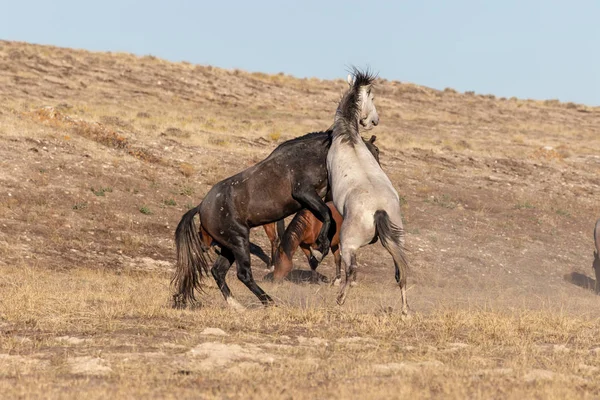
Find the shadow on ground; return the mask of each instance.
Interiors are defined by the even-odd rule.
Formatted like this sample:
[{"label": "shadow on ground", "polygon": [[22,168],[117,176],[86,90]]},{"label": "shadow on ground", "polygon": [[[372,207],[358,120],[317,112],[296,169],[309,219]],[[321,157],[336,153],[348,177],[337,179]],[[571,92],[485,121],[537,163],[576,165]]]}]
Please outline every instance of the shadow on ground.
[{"label": "shadow on ground", "polygon": [[[317,272],[317,282],[313,282],[312,277],[312,270],[293,269],[285,278],[284,280],[299,284],[304,283],[329,283],[329,278],[326,276]],[[264,276],[263,280],[271,282],[273,281],[273,272],[270,272]]]},{"label": "shadow on ground", "polygon": [[596,284],[596,280],[585,275],[577,272],[573,272],[564,275],[564,279],[568,282],[587,290],[595,291]]}]

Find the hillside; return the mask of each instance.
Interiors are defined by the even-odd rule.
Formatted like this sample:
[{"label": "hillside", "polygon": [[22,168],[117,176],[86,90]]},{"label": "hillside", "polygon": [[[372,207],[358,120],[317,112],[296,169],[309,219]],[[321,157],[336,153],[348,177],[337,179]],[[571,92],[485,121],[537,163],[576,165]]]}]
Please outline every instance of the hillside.
[{"label": "hillside", "polygon": [[[378,79],[375,96],[381,124],[368,134],[376,134],[383,166],[402,197],[410,262],[409,302],[416,315],[414,322],[402,322],[393,311],[399,304],[391,259],[378,243],[359,252],[359,284],[342,310],[335,306],[335,288],[302,284],[259,282],[283,307],[263,311],[249,291],[237,283],[233,268],[228,278],[235,296],[251,308],[244,317],[227,310],[214,283],[209,283],[202,310],[178,311],[168,309],[169,285],[174,259],[173,231],[185,210],[198,203],[213,184],[263,159],[282,141],[330,126],[345,80],[330,81],[230,70],[118,53],[98,53],[0,40],[0,354],[0,388],[34,397],[45,386],[54,396],[71,392],[70,385],[97,395],[149,395],[152,387],[165,396],[176,386],[188,397],[198,388],[210,389],[213,398],[232,396],[217,380],[236,373],[208,377],[173,355],[208,344],[198,334],[207,326],[218,326],[234,335],[215,340],[244,348],[248,355],[231,361],[251,364],[248,378],[257,384],[247,398],[273,394],[262,385],[287,370],[316,377],[310,391],[291,378],[283,397],[297,398],[365,390],[374,397],[402,382],[407,367],[412,373],[403,394],[485,397],[506,395],[579,396],[586,390],[598,394],[599,359],[588,350],[598,344],[600,301],[593,293],[593,224],[600,215],[600,108],[551,100],[528,100],[426,88],[410,83]],[[432,362],[418,366],[346,369],[346,346],[357,351],[356,359],[381,363]],[[306,367],[296,365],[282,354],[295,339],[310,352]],[[73,373],[73,358],[112,365],[103,373]],[[273,362],[256,361],[256,334],[272,341]],[[564,377],[581,363],[595,369],[582,382]],[[555,373],[533,389],[526,377],[534,369]],[[453,342],[467,342],[471,350],[432,354],[425,346],[450,349]],[[570,354],[547,354],[533,345],[570,345]],[[511,373],[469,380],[477,371],[503,367]],[[253,256],[253,272],[259,281],[266,272],[263,261]],[[268,253],[266,237],[258,228],[251,238]],[[18,377],[36,374],[43,386],[29,386]],[[335,339],[359,337],[379,349],[370,354],[369,345]],[[126,354],[139,371],[126,380],[130,366],[118,354]],[[330,256],[318,270],[328,276],[334,272]],[[363,384],[375,378],[381,392],[369,392]],[[167,375],[152,363],[158,359],[171,366]],[[323,367],[339,362],[341,370],[327,373]],[[347,386],[340,386],[349,375],[361,377]],[[306,261],[297,254],[296,267],[307,269]],[[456,368],[441,372],[433,361]],[[518,358],[523,351],[531,356],[526,362]],[[330,346],[322,346],[312,339],[327,340]],[[425,389],[432,378],[437,389]]]}]

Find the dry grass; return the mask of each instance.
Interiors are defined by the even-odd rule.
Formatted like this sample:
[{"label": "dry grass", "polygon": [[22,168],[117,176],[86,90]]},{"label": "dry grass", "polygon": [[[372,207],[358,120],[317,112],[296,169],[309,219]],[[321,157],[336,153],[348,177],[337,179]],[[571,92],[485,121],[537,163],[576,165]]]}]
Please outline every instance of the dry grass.
[{"label": "dry grass", "polygon": [[[256,306],[241,315],[212,300],[200,311],[179,311],[168,308],[168,274],[129,272],[118,274],[108,270],[75,269],[68,272],[55,272],[22,265],[1,270],[3,332],[0,349],[4,355],[0,388],[5,396],[82,397],[131,396],[220,398],[227,397],[261,398],[267,396],[299,398],[321,397],[369,398],[418,396],[456,398],[524,397],[565,398],[599,395],[600,355],[597,338],[600,333],[600,320],[566,315],[552,310],[507,312],[478,309],[464,310],[446,309],[404,320],[396,313],[340,309],[328,303],[301,304],[303,287],[287,288],[282,306],[266,310]],[[226,337],[201,334],[207,327],[223,329]],[[81,372],[76,368],[85,356],[96,361]],[[192,355],[197,348],[203,348],[204,357]],[[206,297],[218,296],[216,289],[212,288]]]},{"label": "dry grass", "polygon": [[[281,141],[330,126],[336,104],[345,82],[226,70],[119,53],[98,53],[0,41],[0,296],[0,393],[7,398],[21,397],[326,398],[595,398],[600,396],[599,301],[591,292],[592,227],[599,214],[600,163],[600,109],[552,100],[497,99],[490,95],[435,90],[408,83],[380,80],[375,91],[382,123],[375,129],[383,167],[402,196],[411,268],[409,298],[415,316],[406,322],[396,313],[399,301],[390,258],[377,244],[359,251],[359,287],[353,288],[343,309],[335,305],[336,288],[289,283],[278,285],[262,282],[263,262],[253,256],[254,275],[280,307],[264,310],[231,271],[228,279],[237,298],[250,309],[240,315],[226,308],[218,290],[209,281],[202,309],[181,312],[169,308],[169,281],[174,260],[173,231],[183,213],[199,203],[212,184],[265,158]],[[254,230],[251,241],[268,250],[263,230]],[[329,256],[319,270],[331,277],[334,266]],[[221,328],[227,336],[202,335],[204,328]],[[297,254],[298,267],[307,268],[304,259]]]}]

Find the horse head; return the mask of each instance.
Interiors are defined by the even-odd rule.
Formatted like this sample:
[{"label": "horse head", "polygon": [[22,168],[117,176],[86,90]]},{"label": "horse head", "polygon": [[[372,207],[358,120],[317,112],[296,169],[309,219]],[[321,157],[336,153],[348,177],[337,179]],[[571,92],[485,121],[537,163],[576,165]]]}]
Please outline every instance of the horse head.
[{"label": "horse head", "polygon": [[365,130],[369,130],[378,125],[379,121],[379,117],[374,103],[373,84],[374,76],[371,76],[368,72],[365,74],[358,71],[354,71],[354,76],[348,74],[348,82],[351,88],[356,87],[359,93],[360,99],[359,112],[360,110],[359,123]]}]

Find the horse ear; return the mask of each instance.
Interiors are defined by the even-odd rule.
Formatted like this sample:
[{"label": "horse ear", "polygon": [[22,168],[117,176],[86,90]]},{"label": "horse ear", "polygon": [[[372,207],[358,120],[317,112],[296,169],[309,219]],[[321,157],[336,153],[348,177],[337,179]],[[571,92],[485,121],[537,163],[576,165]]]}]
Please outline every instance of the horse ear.
[{"label": "horse ear", "polygon": [[347,79],[348,84],[351,86],[353,86],[354,82],[354,80],[351,74],[348,74]]},{"label": "horse ear", "polygon": [[369,141],[370,143],[374,143],[376,139],[376,135],[372,135]]}]

